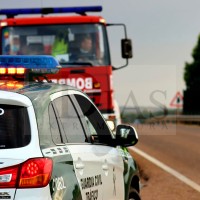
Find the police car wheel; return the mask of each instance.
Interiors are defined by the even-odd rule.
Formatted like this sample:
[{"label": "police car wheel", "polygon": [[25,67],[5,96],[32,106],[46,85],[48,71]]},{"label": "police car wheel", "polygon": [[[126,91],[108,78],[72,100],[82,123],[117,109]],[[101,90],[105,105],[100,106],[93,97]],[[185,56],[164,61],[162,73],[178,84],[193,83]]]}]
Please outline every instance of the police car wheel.
[{"label": "police car wheel", "polygon": [[140,196],[136,189],[132,188],[131,188],[129,192],[129,200],[141,200]]}]

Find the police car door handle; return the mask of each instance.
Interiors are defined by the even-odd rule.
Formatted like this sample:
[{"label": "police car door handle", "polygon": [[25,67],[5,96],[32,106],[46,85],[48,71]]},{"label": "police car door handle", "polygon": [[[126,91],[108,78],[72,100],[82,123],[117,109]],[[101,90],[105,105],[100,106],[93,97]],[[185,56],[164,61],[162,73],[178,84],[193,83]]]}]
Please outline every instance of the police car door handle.
[{"label": "police car door handle", "polygon": [[75,165],[76,169],[84,169],[84,164],[82,163],[78,163]]}]

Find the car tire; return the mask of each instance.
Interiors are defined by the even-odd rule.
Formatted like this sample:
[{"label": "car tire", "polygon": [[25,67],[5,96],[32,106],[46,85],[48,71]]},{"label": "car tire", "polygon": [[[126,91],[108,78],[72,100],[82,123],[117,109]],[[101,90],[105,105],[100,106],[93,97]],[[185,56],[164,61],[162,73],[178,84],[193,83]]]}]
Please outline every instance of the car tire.
[{"label": "car tire", "polygon": [[131,188],[129,192],[129,200],[141,200],[141,198],[137,190],[133,188]]}]

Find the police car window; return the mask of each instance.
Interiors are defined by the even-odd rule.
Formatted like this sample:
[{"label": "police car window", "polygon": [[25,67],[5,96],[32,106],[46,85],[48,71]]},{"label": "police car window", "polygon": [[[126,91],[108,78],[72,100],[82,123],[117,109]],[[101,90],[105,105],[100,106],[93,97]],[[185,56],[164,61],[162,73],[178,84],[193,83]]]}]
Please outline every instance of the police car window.
[{"label": "police car window", "polygon": [[85,120],[90,133],[90,135],[97,135],[97,132],[94,127],[90,121],[87,116],[84,116],[84,118]]},{"label": "police car window", "polygon": [[6,149],[23,147],[29,144],[29,143],[31,139],[31,135],[29,119],[27,111],[28,110],[24,107],[19,106],[11,105],[0,104],[0,149]]},{"label": "police car window", "polygon": [[60,144],[62,143],[61,141],[61,137],[59,129],[57,120],[55,114],[54,110],[53,109],[52,104],[50,104],[49,107],[49,114],[50,122],[50,126],[52,137],[53,142],[56,144]]},{"label": "police car window", "polygon": [[86,139],[84,131],[78,115],[71,101],[68,96],[64,96],[54,100],[55,106],[58,112],[58,118],[60,119],[62,126],[63,129],[66,135],[68,142],[73,143],[84,143]]},{"label": "police car window", "polygon": [[102,117],[98,111],[92,103],[86,98],[84,96],[75,94],[76,95],[74,95],[83,113],[83,116],[81,116],[82,119],[85,118],[85,122],[87,126],[90,131],[90,134],[95,134],[99,136],[99,139],[101,143],[107,143],[112,142],[112,136],[110,131],[107,125]]}]

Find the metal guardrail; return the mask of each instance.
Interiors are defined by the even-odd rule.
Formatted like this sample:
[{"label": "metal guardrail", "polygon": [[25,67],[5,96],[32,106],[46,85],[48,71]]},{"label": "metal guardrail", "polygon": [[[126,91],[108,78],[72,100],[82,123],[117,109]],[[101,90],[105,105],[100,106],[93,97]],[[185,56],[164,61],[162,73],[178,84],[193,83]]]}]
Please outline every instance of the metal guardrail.
[{"label": "metal guardrail", "polygon": [[146,121],[145,119],[145,123],[155,123],[162,122],[171,123],[169,122],[176,123],[199,123],[200,125],[200,115],[168,115],[164,116],[159,116],[147,119]]}]

